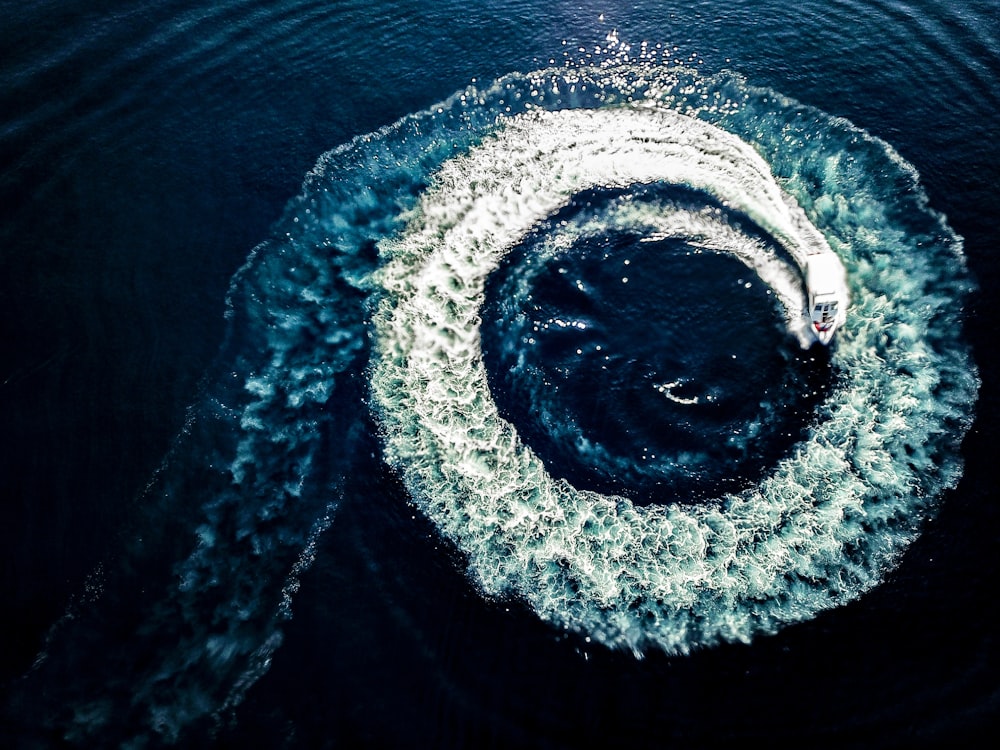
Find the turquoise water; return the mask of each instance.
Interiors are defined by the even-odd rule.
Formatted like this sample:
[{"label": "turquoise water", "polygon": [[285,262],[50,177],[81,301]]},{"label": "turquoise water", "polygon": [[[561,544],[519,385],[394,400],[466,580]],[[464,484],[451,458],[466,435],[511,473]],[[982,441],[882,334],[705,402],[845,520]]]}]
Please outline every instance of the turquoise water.
[{"label": "turquoise water", "polygon": [[[930,212],[921,217],[923,198],[912,184],[910,206],[898,205],[898,187],[913,179],[912,169],[886,146],[765,90],[747,90],[739,79],[707,80],[681,71],[620,67],[509,79],[477,100],[517,101],[527,110],[468,152],[445,163],[401,236],[380,245],[388,263],[373,281],[388,292],[374,320],[378,352],[372,379],[390,464],[400,470],[417,503],[468,556],[474,580],[488,596],[515,592],[552,623],[640,654],[649,646],[682,653],[720,639],[744,640],[852,599],[878,581],[911,538],[928,500],[958,479],[954,445],[978,386],[967,352],[951,347],[964,288],[959,239]],[[512,244],[586,188],[646,184],[659,179],[704,191],[787,245],[790,254],[817,243],[823,228],[850,270],[853,310],[831,357],[828,378],[836,380],[800,442],[755,486],[693,509],[669,482],[671,471],[711,461],[685,442],[669,461],[653,505],[640,510],[623,497],[576,490],[572,473],[556,481],[493,404],[477,336],[486,278]],[[628,221],[608,210],[588,219],[586,230],[562,220],[550,235],[600,234],[623,225],[642,239],[664,233],[693,242],[714,239],[726,230],[701,226],[693,215],[654,205],[634,206]],[[738,247],[769,286],[779,288],[791,271],[765,265],[773,250]],[[781,148],[793,152],[775,159],[790,190],[809,185],[791,210],[775,178],[756,160]],[[597,105],[543,116],[522,103],[529,98],[545,109],[547,93],[559,108],[577,87]],[[578,462],[603,463],[599,431],[575,445]],[[585,367],[571,367],[571,388],[586,392],[602,386]],[[699,382],[684,367],[653,372],[654,382]],[[639,302],[631,335],[645,339],[658,336],[641,322],[650,317]],[[552,388],[543,380],[529,398],[540,411]],[[604,293],[577,280],[578,291],[596,306]],[[804,305],[786,309],[791,336]],[[530,350],[535,339],[520,337],[501,345]],[[736,441],[754,431],[751,423],[729,428]],[[649,449],[641,442],[625,447],[641,462]],[[779,413],[785,406],[780,398],[757,409]],[[523,263],[544,263],[550,254],[540,249]],[[727,300],[721,299],[713,318],[724,320]],[[686,295],[698,300],[706,293],[695,285]],[[759,147],[730,137],[727,126]],[[813,209],[810,222],[797,207]],[[753,323],[742,336],[754,339]]]},{"label": "turquoise water", "polygon": [[[15,503],[6,580],[19,636],[8,657],[11,728],[24,742],[271,744],[569,745],[588,735],[656,744],[666,724],[680,741],[757,737],[766,695],[793,714],[773,737],[885,744],[988,724],[989,577],[983,411],[992,408],[990,355],[977,344],[990,325],[972,311],[991,278],[988,190],[997,167],[985,113],[995,104],[996,32],[989,9],[842,5],[811,9],[727,6],[637,9],[423,6],[228,5],[205,13],[179,3],[133,13],[66,12],[65,25],[26,10],[8,34],[12,109],[4,130],[5,286],[15,333],[4,385],[13,427],[4,474]],[[803,320],[802,256],[832,251],[846,268],[851,308],[831,348],[812,345]]]}]

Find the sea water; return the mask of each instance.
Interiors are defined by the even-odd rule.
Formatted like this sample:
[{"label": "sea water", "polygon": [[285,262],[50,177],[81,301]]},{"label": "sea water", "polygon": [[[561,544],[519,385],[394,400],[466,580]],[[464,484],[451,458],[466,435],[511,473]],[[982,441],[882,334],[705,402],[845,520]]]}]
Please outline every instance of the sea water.
[{"label": "sea water", "polygon": [[[859,731],[795,697],[802,677],[868,718],[920,711],[910,679],[966,686],[980,664],[969,654],[919,667],[898,661],[908,639],[877,598],[960,484],[979,383],[966,316],[976,283],[966,264],[987,210],[978,191],[996,154],[978,151],[998,53],[988,8],[845,6],[835,11],[704,4],[692,9],[543,8],[524,2],[454,20],[458,8],[230,4],[206,12],[176,4],[122,15],[71,11],[64,27],[31,10],[11,29],[11,90],[21,97],[4,138],[21,154],[3,174],[13,195],[8,245],[28,256],[49,212],[57,218],[38,269],[8,249],[4,262],[82,315],[94,357],[66,353],[77,339],[50,332],[56,353],[15,362],[4,386],[64,402],[45,430],[100,435],[104,411],[121,414],[123,394],[79,362],[113,373],[142,360],[118,322],[151,287],[158,326],[140,351],[198,351],[169,407],[175,434],[120,450],[147,463],[132,470],[132,504],[105,496],[116,480],[71,473],[45,524],[27,524],[17,543],[21,569],[35,570],[28,549],[67,546],[84,567],[10,688],[17,737],[126,745],[199,740],[240,743],[255,734],[294,744],[397,741],[561,745],[593,732],[611,738],[712,737],[719,721],[733,737],[751,735],[768,689],[799,709],[780,736]],[[830,348],[812,346],[802,322],[801,254],[822,245],[847,268],[849,317]],[[871,633],[897,636],[899,709],[851,698]],[[74,404],[50,377],[76,372],[100,399]],[[27,464],[7,472],[23,489],[53,487]],[[893,115],[900,80],[929,92],[910,98],[907,118]],[[963,139],[911,125],[919,119],[962,123]],[[85,508],[90,537],[53,533]],[[164,373],[149,364],[135,380],[162,394]],[[945,79],[953,85],[950,115],[932,104]],[[710,708],[757,690],[720,721]],[[927,196],[919,161],[936,171],[937,196]],[[879,33],[851,34],[861,13]],[[23,405],[12,411],[22,425],[37,417]]]}]

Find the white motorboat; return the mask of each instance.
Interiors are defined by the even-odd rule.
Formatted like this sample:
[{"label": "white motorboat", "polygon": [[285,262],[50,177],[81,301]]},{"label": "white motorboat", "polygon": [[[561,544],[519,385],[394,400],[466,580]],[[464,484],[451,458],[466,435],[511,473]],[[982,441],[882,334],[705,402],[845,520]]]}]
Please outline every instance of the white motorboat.
[{"label": "white motorboat", "polygon": [[829,346],[837,329],[845,322],[848,303],[846,287],[845,271],[838,257],[831,251],[807,256],[806,272],[809,312],[813,333],[819,342]]}]

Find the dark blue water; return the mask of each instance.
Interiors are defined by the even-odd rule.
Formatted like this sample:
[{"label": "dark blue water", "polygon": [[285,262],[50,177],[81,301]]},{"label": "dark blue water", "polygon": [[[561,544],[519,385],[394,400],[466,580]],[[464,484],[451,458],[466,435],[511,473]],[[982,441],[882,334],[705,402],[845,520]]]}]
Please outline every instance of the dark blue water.
[{"label": "dark blue water", "polygon": [[[804,352],[787,334],[771,292],[740,262],[727,254],[711,253],[677,238],[648,243],[641,236],[609,232],[578,242],[540,264],[538,244],[574,209],[573,205],[540,227],[505,258],[502,268],[490,277],[483,312],[483,349],[493,392],[502,412],[554,474],[582,487],[627,496],[640,503],[654,502],[664,486],[694,502],[755,483],[763,471],[791,450],[813,418],[813,407],[832,383],[827,349],[819,347]],[[577,205],[602,204],[608,197],[591,194],[578,197]],[[517,294],[527,275],[531,299]]]},{"label": "dark blue water", "polygon": [[[0,39],[0,256],[3,550],[5,744],[24,747],[141,745],[268,746],[572,746],[586,739],[644,746],[760,741],[880,747],[961,741],[997,729],[996,508],[992,502],[997,368],[989,294],[998,281],[995,249],[1000,30],[994,3],[640,3],[627,10],[598,4],[326,3],[135,4],[57,2],[5,7]],[[852,570],[838,585],[818,553],[816,578],[798,577],[748,619],[749,642],[711,632],[715,614],[694,606],[689,655],[651,626],[648,642],[610,635],[573,602],[547,609],[514,581],[499,596],[477,562],[519,558],[448,530],[430,493],[380,431],[404,419],[367,384],[385,336],[372,321],[380,294],[367,275],[394,256],[381,240],[400,235],[442,162],[473,147],[512,101],[435,105],[458,91],[514,72],[638,59],[685,66],[730,93],[756,87],[741,112],[720,123],[764,150],[787,134],[789,146],[764,155],[845,255],[856,279],[875,269],[853,309],[876,316],[878,294],[911,294],[906,279],[923,278],[930,358],[910,361],[866,392],[875,414],[889,391],[938,372],[915,432],[930,431],[925,445],[908,445],[913,494],[891,492],[843,525],[871,529],[842,551]],[[802,351],[787,334],[766,285],[736,260],[672,239],[650,242],[614,228],[582,238],[536,273],[527,237],[490,277],[482,314],[485,364],[499,408],[558,478],[648,506],[716,507],[720,493],[753,488],[829,422],[828,406],[854,370],[837,369],[861,334],[857,317],[840,350]],[[887,210],[864,219],[909,252],[898,271],[852,225],[825,202],[841,184]],[[887,143],[915,168],[931,209],[947,216],[946,232],[921,209],[922,196],[868,136],[852,140],[838,116]],[[875,342],[880,357],[904,345],[904,309],[879,322],[897,340]],[[712,311],[733,298],[746,338],[711,323]],[[799,601],[807,612],[771,623],[766,610]],[[524,322],[543,324],[536,343],[518,344]],[[948,254],[960,235],[969,275]],[[810,154],[847,154],[835,168]],[[958,370],[982,377],[977,396]],[[412,113],[425,113],[389,131],[376,131]],[[740,378],[719,357],[748,364]],[[778,93],[825,113],[774,101]],[[883,541],[901,557],[877,560]],[[747,615],[740,599],[719,611]],[[813,607],[819,595],[850,601]],[[320,160],[331,148],[376,133]]]}]

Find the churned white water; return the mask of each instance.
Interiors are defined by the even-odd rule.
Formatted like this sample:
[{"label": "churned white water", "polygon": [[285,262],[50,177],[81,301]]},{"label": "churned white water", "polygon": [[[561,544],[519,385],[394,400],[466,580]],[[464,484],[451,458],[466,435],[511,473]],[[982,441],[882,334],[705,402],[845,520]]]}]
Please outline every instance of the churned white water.
[{"label": "churned white water", "polygon": [[[378,349],[371,382],[383,428],[387,461],[400,470],[416,503],[467,556],[471,574],[485,594],[521,596],[543,619],[638,653],[651,646],[678,653],[721,640],[746,640],[855,598],[877,582],[913,537],[930,500],[958,477],[958,464],[948,448],[964,428],[960,405],[974,396],[975,384],[964,350],[946,342],[954,311],[946,295],[961,293],[958,241],[919,200],[911,201],[919,225],[938,231],[940,248],[932,258],[896,219],[895,192],[879,189],[878,174],[887,167],[911,180],[907,166],[886,146],[847,125],[773,96],[764,108],[737,78],[672,85],[666,72],[662,83],[629,100],[550,112],[535,108],[503,120],[477,144],[441,164],[403,231],[379,245],[387,264],[375,276],[383,295],[374,321]],[[848,268],[852,306],[832,357],[836,382],[806,438],[752,488],[698,505],[667,491],[651,506],[579,489],[555,477],[500,415],[489,390],[480,344],[479,317],[486,279],[516,241],[584,189],[656,183],[690,187],[747,216],[800,264],[808,253],[836,252]],[[691,213],[637,216],[620,206],[591,221],[625,222],[655,236],[679,236],[737,256],[771,285],[786,311],[790,331],[804,338],[795,312],[803,306],[793,267],[761,243]],[[844,143],[871,161],[872,174],[839,168]],[[690,106],[690,100],[718,99],[720,87],[744,98],[718,110]],[[816,129],[809,147],[797,147],[788,112],[796,113],[795,129]],[[590,86],[618,94],[625,71],[616,79],[591,78]]]}]

